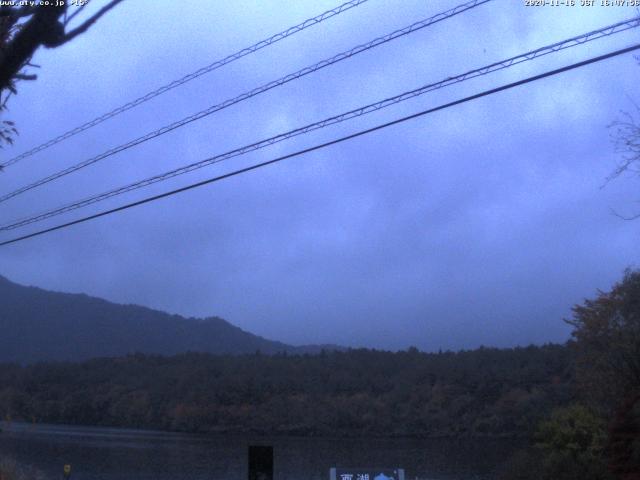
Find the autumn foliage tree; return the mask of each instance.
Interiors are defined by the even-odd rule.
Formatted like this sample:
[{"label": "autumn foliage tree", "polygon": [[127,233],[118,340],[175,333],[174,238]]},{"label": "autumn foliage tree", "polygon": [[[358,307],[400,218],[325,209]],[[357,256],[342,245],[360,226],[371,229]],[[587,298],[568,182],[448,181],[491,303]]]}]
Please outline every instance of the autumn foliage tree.
[{"label": "autumn foliage tree", "polygon": [[573,318],[566,321],[574,327],[572,334],[576,356],[576,374],[580,387],[588,398],[593,399],[596,407],[605,413],[610,413],[626,399],[638,394],[640,389],[640,270],[627,270],[622,281],[614,285],[610,292],[599,292],[597,297],[573,308]]},{"label": "autumn foliage tree", "polygon": [[604,417],[610,420],[608,444],[609,464],[611,471],[623,480],[640,480],[640,270],[627,270],[622,281],[614,285],[610,292],[599,292],[597,297],[573,308],[573,319],[568,321],[574,328],[572,333],[576,355],[576,378],[584,396]]},{"label": "autumn foliage tree", "polygon": [[535,446],[543,452],[542,465],[542,472],[538,473],[540,480],[571,480],[579,478],[581,480],[607,480],[613,477],[609,476],[604,458],[604,450],[606,439],[605,422],[585,407],[580,405],[573,405],[556,409],[548,420],[541,423],[535,436],[537,441]]}]

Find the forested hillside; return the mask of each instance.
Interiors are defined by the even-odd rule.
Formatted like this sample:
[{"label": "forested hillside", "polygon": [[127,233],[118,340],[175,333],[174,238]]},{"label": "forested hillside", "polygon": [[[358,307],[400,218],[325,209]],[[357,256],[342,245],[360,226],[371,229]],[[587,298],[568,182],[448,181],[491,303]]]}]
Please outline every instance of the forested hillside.
[{"label": "forested hillside", "polygon": [[235,354],[252,353],[259,349],[262,353],[289,352],[310,352],[319,351],[319,347],[295,347],[260,337],[244,331],[221,318],[213,317],[202,319],[187,318],[135,305],[120,305],[85,295],[53,292],[33,287],[21,286],[0,276],[0,362],[29,363],[39,361],[80,361],[96,357],[125,355],[136,352],[170,355],[192,351]]},{"label": "forested hillside", "polygon": [[570,401],[570,352],[565,346],[544,346],[501,350],[484,348],[456,353],[425,354],[414,349],[396,353],[366,350],[325,353],[313,356],[273,355],[218,356],[192,353],[170,357],[138,355],[76,363],[41,364],[30,366],[0,365],[0,414],[31,421],[155,428],[191,432],[256,432],[273,434],[463,436],[525,436],[552,408]]}]

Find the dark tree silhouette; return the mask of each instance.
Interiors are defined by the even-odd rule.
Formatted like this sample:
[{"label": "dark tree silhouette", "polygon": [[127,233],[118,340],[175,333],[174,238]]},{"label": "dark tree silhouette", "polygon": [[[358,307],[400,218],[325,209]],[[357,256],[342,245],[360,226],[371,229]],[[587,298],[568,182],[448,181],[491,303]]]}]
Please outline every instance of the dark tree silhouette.
[{"label": "dark tree silhouette", "polygon": [[625,400],[617,409],[609,430],[609,442],[608,446],[609,454],[609,466],[611,470],[616,476],[622,480],[640,480],[640,394]]},{"label": "dark tree silhouette", "polygon": [[[30,63],[32,56],[39,47],[54,48],[61,46],[87,31],[97,20],[123,0],[111,0],[96,12],[72,28],[72,24],[89,2],[83,3],[69,13],[69,1],[52,1],[48,5],[22,6],[0,6],[0,112],[6,109],[7,100],[17,92],[16,84],[20,81],[34,80],[38,77],[28,69],[38,67]],[[13,143],[13,135],[18,133],[12,122],[4,120],[0,125],[0,147],[4,143]]]},{"label": "dark tree silhouette", "polygon": [[572,334],[575,341],[577,378],[585,394],[596,403],[596,407],[606,414],[611,414],[626,398],[630,398],[640,393],[640,270],[627,270],[621,282],[615,284],[610,292],[599,292],[597,297],[573,308],[573,318],[567,322],[574,327]]}]

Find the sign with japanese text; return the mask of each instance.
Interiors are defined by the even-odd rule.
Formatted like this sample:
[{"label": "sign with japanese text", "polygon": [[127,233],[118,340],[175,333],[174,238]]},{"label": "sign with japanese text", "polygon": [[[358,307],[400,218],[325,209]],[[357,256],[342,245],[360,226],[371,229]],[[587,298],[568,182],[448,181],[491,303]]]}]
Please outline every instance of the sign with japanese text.
[{"label": "sign with japanese text", "polygon": [[375,468],[330,468],[330,480],[404,480],[404,469]]}]

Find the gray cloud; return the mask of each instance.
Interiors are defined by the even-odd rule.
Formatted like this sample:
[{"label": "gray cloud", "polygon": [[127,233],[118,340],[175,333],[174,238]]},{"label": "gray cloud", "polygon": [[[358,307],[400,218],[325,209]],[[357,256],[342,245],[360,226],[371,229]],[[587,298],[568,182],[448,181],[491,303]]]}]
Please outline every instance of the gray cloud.
[{"label": "gray cloud", "polygon": [[[190,316],[219,315],[252,332],[291,343],[331,342],[387,348],[470,348],[481,344],[502,346],[565,340],[569,331],[560,319],[569,315],[571,305],[616,281],[626,266],[637,264],[639,223],[620,221],[608,209],[631,210],[637,197],[637,182],[621,180],[599,189],[617,160],[605,126],[630,105],[640,69],[630,55],[444,111],[300,158],[117,215],[1,249],[1,273],[17,281],[58,290],[83,292],[119,302],[137,303]],[[332,67],[196,123],[2,205],[3,221],[25,215],[221,152],[270,135],[634,15],[633,8],[524,8],[520,2],[499,1]],[[44,65],[38,82],[22,85],[9,113],[20,125],[21,137],[15,153],[330,6],[333,2],[226,2],[213,8],[211,2],[195,1],[191,3],[138,1],[126,2],[89,33],[62,49],[39,52],[35,61]],[[0,180],[5,191],[328,56],[454,5],[455,1],[389,3],[373,0],[361,7],[183,87],[7,170]],[[633,31],[415,99],[382,112],[167,182],[126,197],[131,200],[291,151],[500,84],[632,43],[638,35]],[[100,206],[121,204],[123,197]]]}]

